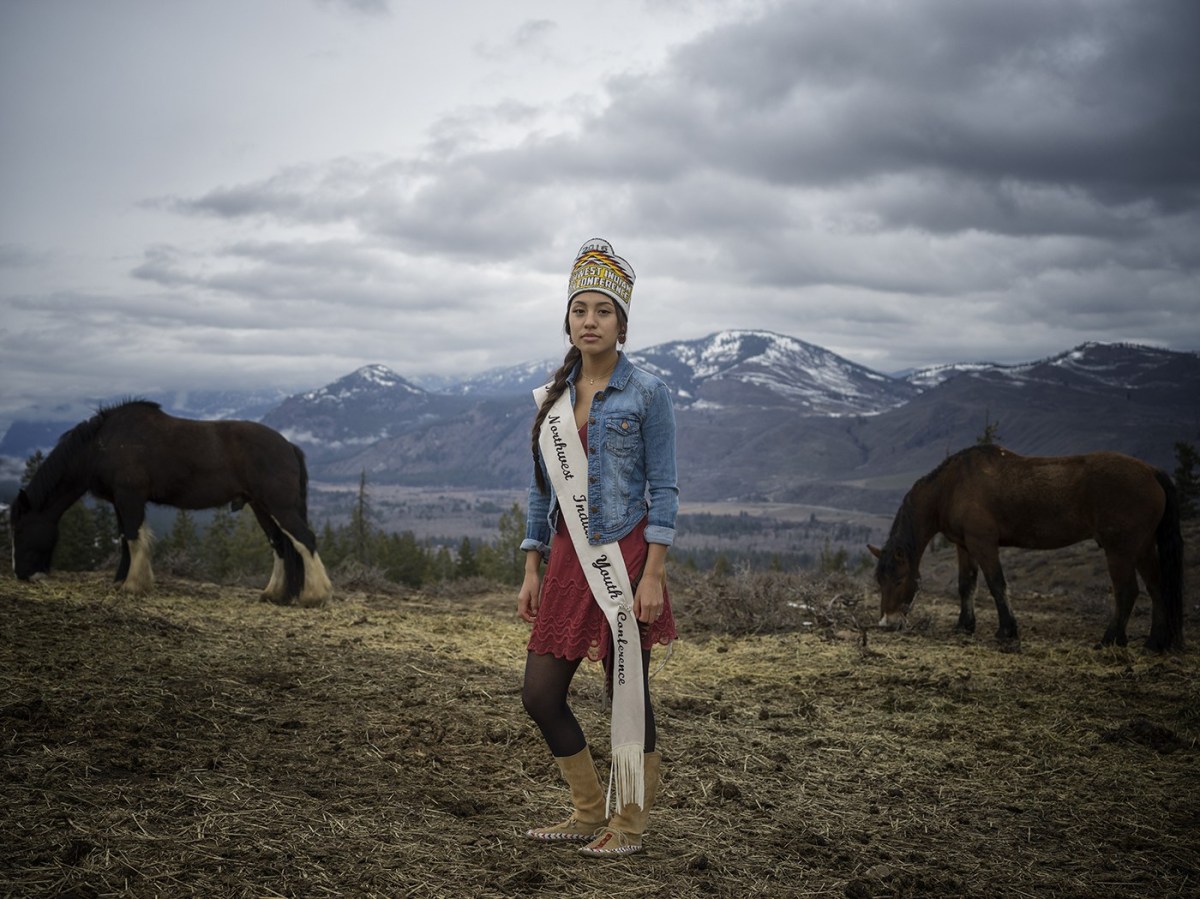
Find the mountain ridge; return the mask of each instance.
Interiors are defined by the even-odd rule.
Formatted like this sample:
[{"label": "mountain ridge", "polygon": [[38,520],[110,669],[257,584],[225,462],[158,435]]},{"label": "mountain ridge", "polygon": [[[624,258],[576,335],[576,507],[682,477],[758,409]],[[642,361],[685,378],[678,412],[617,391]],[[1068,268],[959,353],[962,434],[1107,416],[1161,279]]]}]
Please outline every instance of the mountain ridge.
[{"label": "mountain ridge", "polygon": [[[760,498],[871,509],[892,507],[905,486],[953,450],[972,443],[991,424],[1002,442],[1017,452],[1043,456],[1112,448],[1170,468],[1174,442],[1200,436],[1200,354],[1122,343],[1088,342],[1046,358],[1016,364],[966,363],[919,368],[900,377],[878,373],[820,347],[783,335],[749,329],[718,332],[697,340],[672,342],[629,353],[631,360],[663,378],[675,397],[682,492],[691,499]],[[560,360],[543,360],[490,370],[432,390],[379,364],[366,365],[322,387],[285,397],[257,417],[305,448],[313,480],[348,481],[363,475],[382,482],[447,487],[524,487],[529,478],[532,389],[548,380]],[[13,455],[20,437],[11,427],[0,443],[0,454]],[[59,434],[78,420],[60,423]],[[229,395],[218,404],[229,409]]]}]

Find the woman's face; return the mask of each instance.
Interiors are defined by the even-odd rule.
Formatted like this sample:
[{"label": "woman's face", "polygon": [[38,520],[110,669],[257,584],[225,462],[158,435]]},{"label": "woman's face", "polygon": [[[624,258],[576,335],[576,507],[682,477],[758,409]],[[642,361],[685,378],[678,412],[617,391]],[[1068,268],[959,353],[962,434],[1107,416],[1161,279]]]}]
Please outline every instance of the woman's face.
[{"label": "woman's face", "polygon": [[567,315],[567,329],[572,342],[582,353],[602,353],[614,350],[618,343],[619,334],[623,330],[618,309],[615,302],[605,294],[593,291],[587,291],[577,295],[571,300]]}]

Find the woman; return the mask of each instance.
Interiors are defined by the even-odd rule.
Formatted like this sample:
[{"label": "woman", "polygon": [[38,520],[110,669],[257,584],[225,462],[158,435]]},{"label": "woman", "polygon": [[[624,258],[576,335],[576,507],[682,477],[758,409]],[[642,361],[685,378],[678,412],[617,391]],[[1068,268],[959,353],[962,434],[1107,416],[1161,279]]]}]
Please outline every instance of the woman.
[{"label": "woman", "polygon": [[[674,537],[678,506],[674,417],[669,393],[663,381],[635,367],[619,349],[625,342],[634,271],[605,240],[594,239],[582,245],[571,271],[564,329],[571,345],[551,384],[534,392],[539,407],[531,433],[535,472],[530,486],[525,539],[526,567],[518,598],[518,614],[533,625],[528,648],[522,703],[542,733],[570,789],[573,811],[562,823],[527,831],[537,841],[584,841],[583,855],[606,857],[639,852],[662,769],[648,684],[651,647],[669,644],[676,636],[665,580],[665,559]],[[584,734],[567,701],[570,683],[582,659],[603,660],[612,692],[612,784],[616,795],[612,817]],[[548,555],[549,563],[543,585],[540,565]]]}]

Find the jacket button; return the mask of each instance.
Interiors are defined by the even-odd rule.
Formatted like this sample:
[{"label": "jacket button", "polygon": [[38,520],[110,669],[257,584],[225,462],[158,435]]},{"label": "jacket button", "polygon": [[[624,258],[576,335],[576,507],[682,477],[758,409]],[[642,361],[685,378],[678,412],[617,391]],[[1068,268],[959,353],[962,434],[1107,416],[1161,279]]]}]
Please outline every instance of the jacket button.
[{"label": "jacket button", "polygon": [[628,430],[629,426],[628,422],[623,421],[621,424],[621,428],[624,430]]},{"label": "jacket button", "polygon": [[598,512],[598,507],[594,506],[591,506],[589,510],[591,514],[597,514]]},{"label": "jacket button", "polygon": [[588,422],[590,424],[595,424],[595,418],[593,417],[589,417]]}]

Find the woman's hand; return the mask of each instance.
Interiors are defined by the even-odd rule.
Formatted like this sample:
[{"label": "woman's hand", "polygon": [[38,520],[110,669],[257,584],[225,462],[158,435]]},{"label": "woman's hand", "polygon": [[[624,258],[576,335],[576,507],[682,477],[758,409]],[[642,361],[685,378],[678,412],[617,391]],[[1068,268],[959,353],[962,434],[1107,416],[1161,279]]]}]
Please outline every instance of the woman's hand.
[{"label": "woman's hand", "polygon": [[647,557],[634,599],[634,614],[637,621],[649,624],[658,620],[664,610],[665,576],[665,563],[667,548],[664,544],[649,543]]},{"label": "woman's hand", "polygon": [[634,601],[634,615],[639,622],[646,623],[653,623],[661,616],[664,606],[664,580],[644,575],[638,586]]},{"label": "woman's hand", "polygon": [[536,620],[538,608],[540,604],[540,572],[541,560],[540,553],[536,551],[527,551],[527,555],[524,578],[518,596],[517,612],[520,617],[527,622],[532,623]]}]

